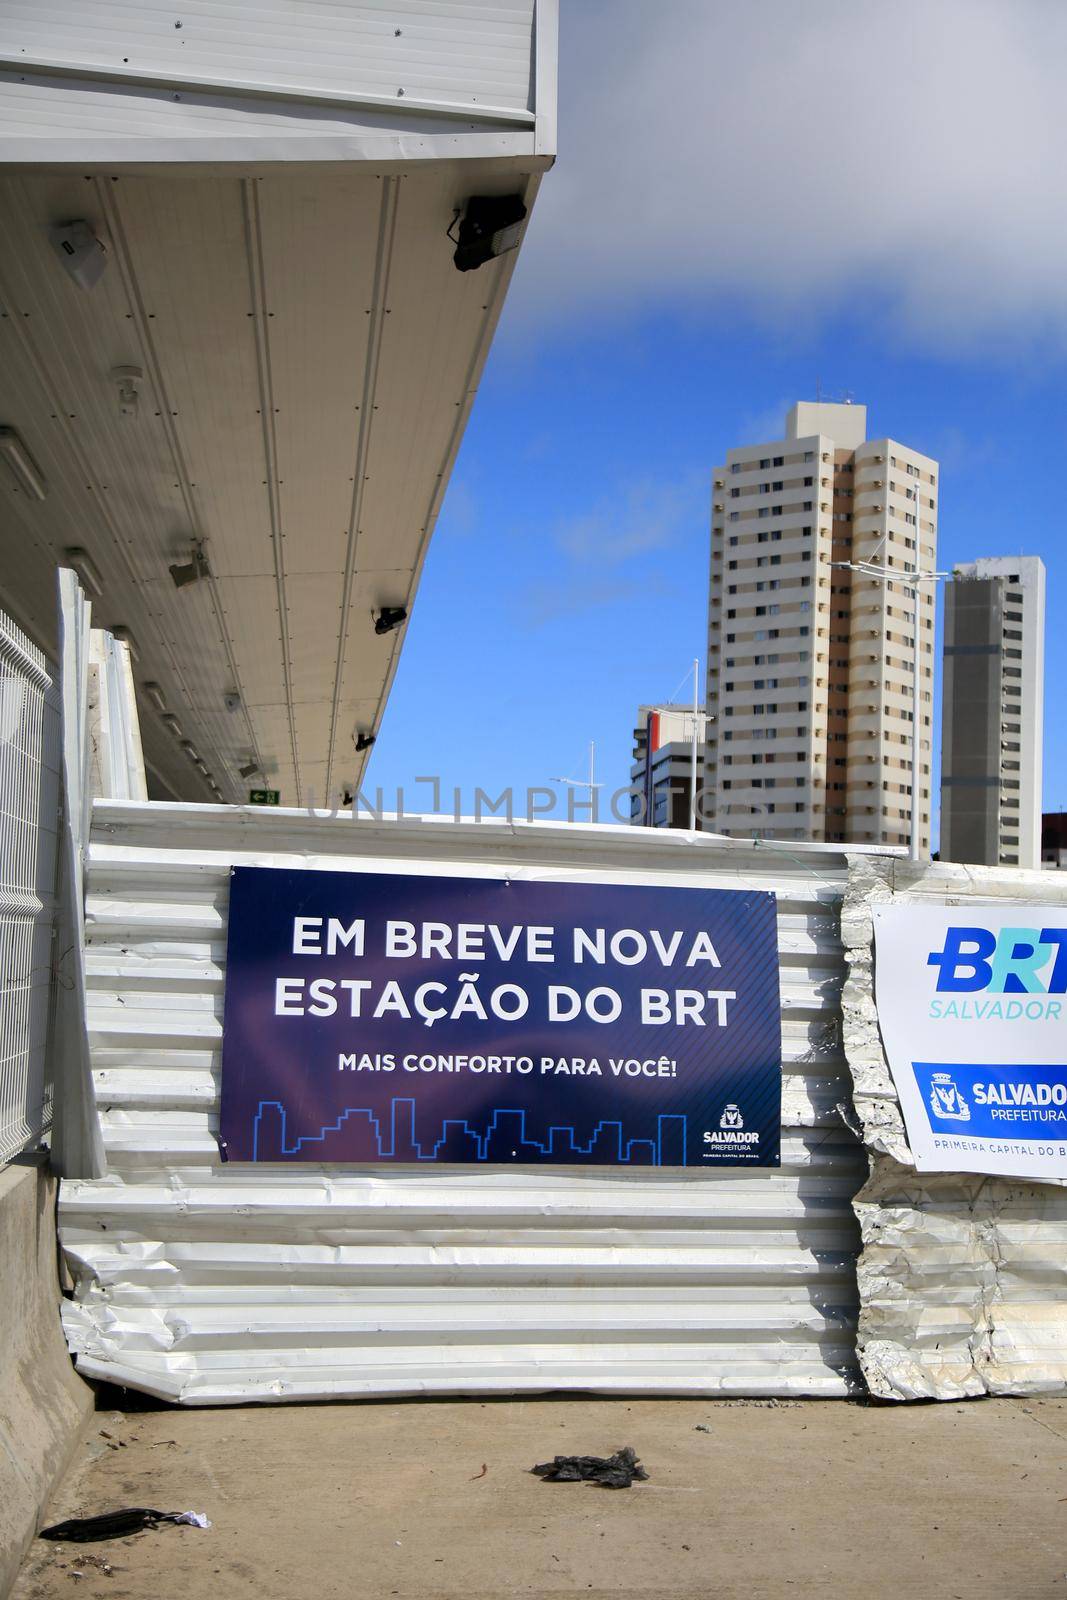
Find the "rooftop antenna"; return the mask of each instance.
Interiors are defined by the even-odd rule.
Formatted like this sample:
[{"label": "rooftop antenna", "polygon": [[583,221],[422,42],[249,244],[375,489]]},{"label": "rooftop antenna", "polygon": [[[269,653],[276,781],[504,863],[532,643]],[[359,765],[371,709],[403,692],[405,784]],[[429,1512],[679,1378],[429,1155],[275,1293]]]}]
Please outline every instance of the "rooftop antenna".
[{"label": "rooftop antenna", "polygon": [[589,780],[578,780],[567,777],[558,777],[551,781],[575,788],[589,788],[589,803],[591,814],[594,810],[595,790],[604,787],[602,783],[595,781],[595,741],[590,741],[589,752]]}]

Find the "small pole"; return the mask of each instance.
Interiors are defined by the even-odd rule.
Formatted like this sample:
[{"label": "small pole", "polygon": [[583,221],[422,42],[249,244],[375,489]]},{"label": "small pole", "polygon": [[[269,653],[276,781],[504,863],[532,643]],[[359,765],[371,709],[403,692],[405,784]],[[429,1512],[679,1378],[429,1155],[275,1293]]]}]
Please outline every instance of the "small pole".
[{"label": "small pole", "polygon": [[689,831],[696,832],[697,802],[698,740],[699,694],[699,657],[694,660],[693,685],[693,715],[691,741],[691,787],[689,813]]},{"label": "small pole", "polygon": [[[913,730],[911,757],[911,818],[909,834],[909,858],[915,861],[920,860],[919,839],[919,769],[921,706],[921,671],[920,608],[921,586],[923,582],[936,582],[949,574],[934,570],[922,571],[919,565],[920,541],[917,536],[915,565],[910,573],[893,571],[886,565],[879,566],[873,561],[834,562],[833,567],[854,572],[890,587],[897,582],[903,590],[907,585],[907,577],[911,576],[914,595],[913,682],[912,710]],[[920,531],[918,517],[915,525],[918,536]]]}]

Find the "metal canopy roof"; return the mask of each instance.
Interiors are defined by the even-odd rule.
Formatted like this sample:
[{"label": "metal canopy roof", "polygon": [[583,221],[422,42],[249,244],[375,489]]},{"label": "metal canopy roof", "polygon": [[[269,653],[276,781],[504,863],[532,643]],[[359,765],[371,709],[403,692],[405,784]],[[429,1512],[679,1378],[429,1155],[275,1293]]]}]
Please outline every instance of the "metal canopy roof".
[{"label": "metal canopy roof", "polygon": [[[123,43],[105,0],[57,1],[51,35],[34,38],[41,8],[5,4],[0,30],[0,425],[15,429],[48,484],[42,501],[0,474],[0,601],[46,649],[55,650],[55,569],[71,547],[86,551],[101,580],[92,620],[131,638],[151,792],[186,798],[244,798],[250,783],[281,789],[284,804],[330,803],[362,776],[353,738],[377,730],[405,631],[376,636],[372,615],[385,605],[409,608],[515,258],[513,253],[468,274],[455,271],[447,227],[470,194],[522,192],[530,206],[552,142],[534,108],[535,81],[547,82],[550,11],[532,1],[333,6],[316,41],[316,60],[289,58],[292,9],[268,0],[225,0],[191,21],[219,27],[193,58],[168,52],[171,10],[144,0],[142,38]],[[101,281],[86,291],[62,269],[49,229],[84,218],[108,247]],[[406,69],[423,73],[425,109],[367,110],[392,91],[386,43],[407,39]],[[176,588],[167,567],[185,562],[202,539],[211,577]],[[115,368],[140,368],[136,415],[123,414]],[[262,45],[254,72],[234,50],[232,23]],[[75,26],[90,11],[104,29],[87,42]],[[344,84],[328,69],[332,48],[348,54]],[[214,95],[170,92],[176,83],[211,83]],[[20,52],[49,77],[10,72]],[[483,103],[457,116],[481,83]],[[263,775],[241,780],[238,768],[255,764]],[[43,52],[66,39],[64,61]]]}]

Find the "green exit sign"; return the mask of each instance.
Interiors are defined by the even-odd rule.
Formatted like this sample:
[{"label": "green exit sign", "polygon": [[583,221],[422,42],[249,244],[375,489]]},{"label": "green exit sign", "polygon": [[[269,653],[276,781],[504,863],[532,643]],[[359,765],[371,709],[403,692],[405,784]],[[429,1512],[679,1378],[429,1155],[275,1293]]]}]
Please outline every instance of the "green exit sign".
[{"label": "green exit sign", "polygon": [[280,806],[280,791],[276,789],[265,789],[253,789],[249,791],[249,803],[254,805],[271,806]]}]

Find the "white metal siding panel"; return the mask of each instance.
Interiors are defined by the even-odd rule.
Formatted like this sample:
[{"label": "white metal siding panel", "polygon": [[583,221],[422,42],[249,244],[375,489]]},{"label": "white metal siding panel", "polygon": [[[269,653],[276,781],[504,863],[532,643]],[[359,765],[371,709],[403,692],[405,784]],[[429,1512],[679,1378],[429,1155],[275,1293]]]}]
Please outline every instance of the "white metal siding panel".
[{"label": "white metal siding panel", "polygon": [[55,919],[59,797],[59,706],[54,674],[43,655],[6,615],[0,612],[0,1163],[38,1143],[51,1122],[52,1086],[47,1056],[52,1008],[53,935]]},{"label": "white metal siding panel", "polygon": [[[828,851],[790,853],[620,829],[361,822],[255,810],[98,805],[94,812],[87,899],[89,1018],[95,1081],[109,1163],[107,1179],[63,1184],[60,1228],[77,1287],[65,1324],[82,1370],[190,1404],[408,1393],[570,1388],[603,1391],[846,1394],[854,1384],[855,1227],[849,1203],[866,1170],[863,1155],[837,1108],[848,1098],[835,998],[842,974],[836,907],[844,880],[844,857]],[[652,1173],[540,1168],[414,1170],[346,1166],[254,1167],[221,1164],[215,1140],[229,867],[234,863],[381,870],[774,888],[779,898],[783,1020],[783,1150],[780,1170]]]},{"label": "white metal siding panel", "polygon": [[240,170],[295,162],[334,165],[341,163],[403,164],[488,158],[505,162],[516,177],[551,164],[551,155],[528,128],[516,129],[418,112],[405,101],[395,101],[405,112],[306,104],[228,94],[184,93],[178,99],[172,90],[109,85],[41,73],[0,71],[0,163],[15,167],[60,166],[82,173],[86,169],[206,164]]},{"label": "white metal siding panel", "polygon": [[184,0],[179,8],[165,0],[5,0],[0,12],[0,53],[6,60],[38,62],[120,78],[139,75],[190,83],[228,83],[255,90],[265,87],[299,95],[304,92],[468,107],[528,111],[530,107],[534,0],[348,0]]},{"label": "white metal siding panel", "polygon": [[871,1175],[854,1202],[864,1241],[857,1271],[860,1297],[859,1350],[864,1377],[874,1394],[892,1399],[957,1398],[964,1395],[1062,1392],[1067,1386],[1067,1186],[968,1174],[922,1174],[915,1170],[893,1081],[882,1049],[872,988],[872,905],[877,902],[964,904],[1042,903],[1062,907],[1067,896],[1057,873],[853,858],[842,920],[849,973],[843,1000],[845,1046],[853,1080],[854,1101],[871,1157]]}]

